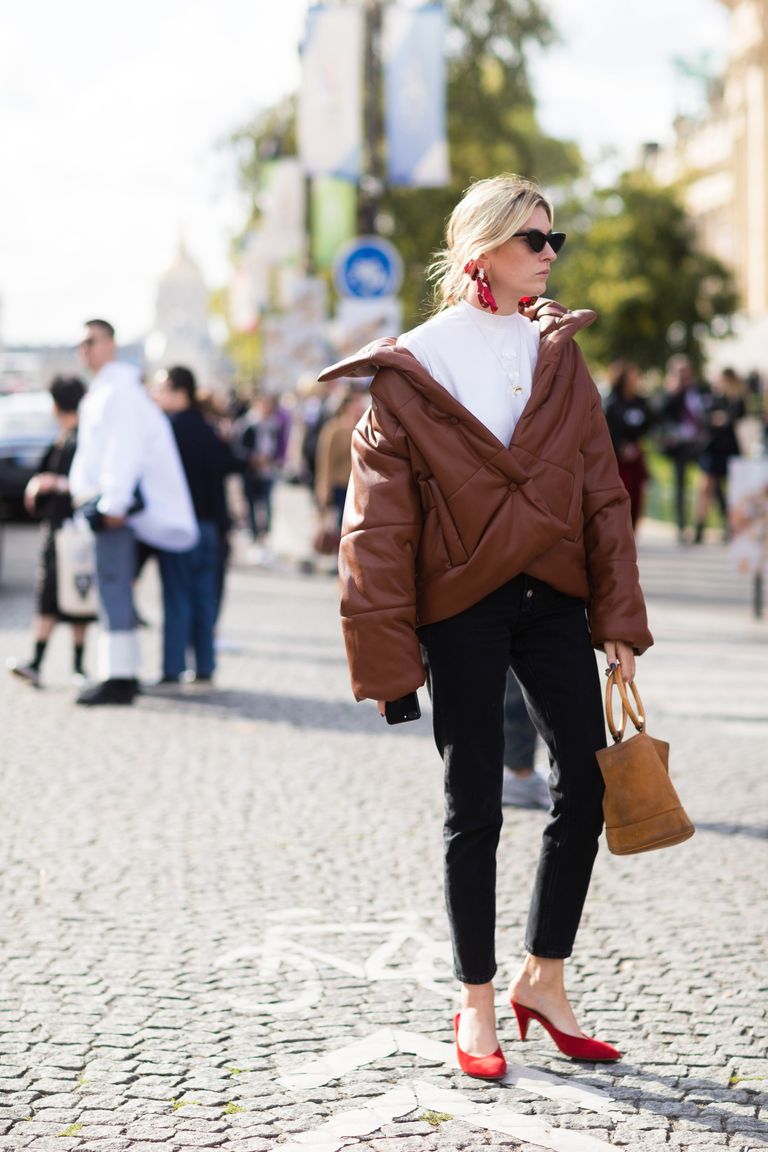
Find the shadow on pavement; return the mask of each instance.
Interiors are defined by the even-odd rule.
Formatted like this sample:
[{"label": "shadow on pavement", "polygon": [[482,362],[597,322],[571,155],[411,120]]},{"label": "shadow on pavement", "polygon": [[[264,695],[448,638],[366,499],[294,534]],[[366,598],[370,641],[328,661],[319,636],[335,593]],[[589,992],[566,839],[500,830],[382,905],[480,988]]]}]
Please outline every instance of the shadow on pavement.
[{"label": "shadow on pavement", "polygon": [[727,836],[743,835],[757,839],[768,839],[768,826],[758,825],[750,825],[728,822],[704,822],[696,821],[697,831],[705,831]]},{"label": "shadow on pavement", "polygon": [[[640,1116],[644,1112],[656,1113],[670,1120],[679,1118],[692,1127],[696,1126],[704,1132],[710,1132],[724,1138],[738,1138],[738,1146],[748,1138],[751,1146],[757,1146],[757,1141],[768,1136],[768,1124],[753,1117],[746,1118],[749,1127],[742,1132],[733,1126],[726,1128],[722,1122],[727,1119],[738,1120],[744,1116],[738,1109],[749,1103],[757,1108],[761,1095],[753,1089],[748,1090],[731,1087],[696,1075],[696,1069],[691,1067],[691,1075],[686,1080],[686,1088],[709,1098],[715,1114],[703,1115],[693,1110],[690,1104],[679,1099],[680,1075],[662,1076],[654,1069],[649,1075],[641,1065],[634,1065],[623,1059],[620,1064],[614,1065],[612,1071],[618,1081],[606,1089],[616,1099],[634,1104]],[[670,1089],[669,1097],[653,1091],[642,1085],[641,1081],[648,1076],[655,1082]],[[620,1077],[633,1077],[638,1083],[626,1087],[622,1085]],[[730,1114],[727,1110],[731,1103],[737,1111]],[[696,1038],[691,1035],[691,1045],[695,1046]],[[605,1087],[596,1080],[595,1087]],[[729,1101],[730,1094],[737,1098]],[[638,1142],[637,1147],[645,1146]]]},{"label": "shadow on pavement", "polygon": [[225,717],[235,715],[240,719],[257,722],[286,723],[296,728],[364,734],[379,730],[383,733],[406,732],[410,735],[432,740],[431,723],[408,724],[395,727],[386,726],[384,720],[378,716],[371,701],[365,701],[359,704],[336,700],[321,701],[315,697],[289,696],[256,691],[232,690],[191,691],[182,689],[177,692],[155,691],[150,686],[142,691],[140,708],[160,705],[163,711],[182,711],[204,710],[207,715]]}]

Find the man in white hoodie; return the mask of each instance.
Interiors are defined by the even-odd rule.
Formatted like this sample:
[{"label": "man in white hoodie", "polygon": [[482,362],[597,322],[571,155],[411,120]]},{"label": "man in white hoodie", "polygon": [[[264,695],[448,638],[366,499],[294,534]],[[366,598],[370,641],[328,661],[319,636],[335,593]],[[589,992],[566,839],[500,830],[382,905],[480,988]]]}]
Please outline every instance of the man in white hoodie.
[{"label": "man in white hoodie", "polygon": [[75,507],[87,507],[96,535],[96,562],[101,612],[98,657],[100,682],[78,695],[77,702],[84,705],[131,704],[137,694],[140,657],[132,591],[136,568],[136,538],[168,550],[184,551],[196,545],[198,532],[193,507],[177,447],[167,418],[151,400],[142,385],[137,366],[116,360],[115,330],[106,320],[88,320],[78,351],[94,378],[81,405],[78,443],[68,482]]}]

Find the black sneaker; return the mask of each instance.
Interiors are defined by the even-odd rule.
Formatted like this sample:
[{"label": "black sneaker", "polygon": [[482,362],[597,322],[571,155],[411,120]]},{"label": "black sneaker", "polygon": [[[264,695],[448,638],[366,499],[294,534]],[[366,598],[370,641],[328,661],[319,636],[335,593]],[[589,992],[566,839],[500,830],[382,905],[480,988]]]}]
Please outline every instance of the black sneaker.
[{"label": "black sneaker", "polygon": [[137,682],[133,679],[109,679],[85,690],[75,699],[78,704],[89,706],[100,705],[128,705],[132,704],[137,693]]},{"label": "black sneaker", "polygon": [[40,673],[38,669],[29,664],[21,663],[12,657],[7,659],[6,666],[9,672],[33,687],[40,687]]}]

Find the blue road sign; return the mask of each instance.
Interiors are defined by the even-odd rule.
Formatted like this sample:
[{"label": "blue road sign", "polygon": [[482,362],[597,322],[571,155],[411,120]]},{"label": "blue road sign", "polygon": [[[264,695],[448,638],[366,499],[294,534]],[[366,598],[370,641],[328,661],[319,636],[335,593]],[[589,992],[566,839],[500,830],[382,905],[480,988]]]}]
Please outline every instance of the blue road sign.
[{"label": "blue road sign", "polygon": [[365,299],[394,296],[400,288],[403,274],[402,261],[397,249],[388,241],[377,236],[361,236],[347,243],[339,252],[334,263],[334,282],[340,295]]}]

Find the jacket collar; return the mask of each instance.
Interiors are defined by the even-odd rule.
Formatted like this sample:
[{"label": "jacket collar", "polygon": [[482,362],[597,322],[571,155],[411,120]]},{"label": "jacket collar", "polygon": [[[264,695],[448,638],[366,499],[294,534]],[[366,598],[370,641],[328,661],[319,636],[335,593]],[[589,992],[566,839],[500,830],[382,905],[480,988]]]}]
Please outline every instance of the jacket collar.
[{"label": "jacket collar", "polygon": [[471,433],[477,452],[503,473],[507,479],[518,484],[525,484],[528,478],[526,468],[529,452],[526,447],[528,422],[549,396],[558,364],[565,346],[577,331],[593,322],[597,314],[587,310],[572,313],[553,301],[539,299],[523,313],[530,319],[539,321],[541,337],[530,397],[518,421],[509,445],[502,444],[486,426],[437,382],[407,349],[398,349],[396,339],[391,337],[372,342],[355,355],[325,369],[319,379],[327,380],[351,376],[375,376],[371,386],[371,395],[380,397],[408,424],[406,413],[412,393],[397,386],[402,380],[424,395],[432,410],[454,423],[461,423],[466,432]]},{"label": "jacket collar", "polygon": [[386,401],[394,411],[402,411],[408,400],[399,389],[395,388],[396,378],[403,380],[423,395],[434,411],[472,431],[476,443],[483,453],[492,455],[506,473],[510,468],[509,478],[521,484],[523,480],[514,467],[515,450],[525,445],[528,422],[549,396],[559,362],[565,346],[580,329],[592,323],[597,314],[589,310],[571,312],[554,301],[540,298],[522,313],[540,324],[540,344],[530,397],[518,421],[510,445],[502,445],[486,426],[433,378],[410,351],[398,348],[396,338],[390,337],[374,341],[354,355],[325,369],[318,379],[325,381],[342,377],[375,376],[371,386],[371,394]]}]

